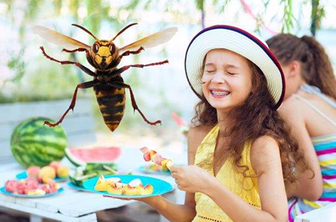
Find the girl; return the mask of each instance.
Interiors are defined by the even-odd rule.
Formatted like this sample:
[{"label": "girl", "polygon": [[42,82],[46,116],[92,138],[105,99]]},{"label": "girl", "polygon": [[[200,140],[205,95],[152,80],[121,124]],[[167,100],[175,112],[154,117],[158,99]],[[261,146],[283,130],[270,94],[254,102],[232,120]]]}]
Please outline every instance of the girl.
[{"label": "girl", "polygon": [[[288,218],[286,188],[295,183],[300,172],[308,168],[300,152],[294,139],[290,137],[289,129],[279,115],[277,109],[282,102],[285,90],[285,86],[283,74],[279,64],[264,42],[247,32],[236,27],[224,25],[219,25],[204,29],[193,38],[187,50],[185,60],[185,68],[188,81],[192,89],[201,100],[196,107],[196,114],[193,120],[194,124],[188,134],[188,142],[189,166],[172,166],[171,171],[179,189],[187,192],[184,205],[176,205],[159,196],[138,199],[148,204],[171,221],[198,221],[244,222],[248,221],[259,222],[272,222],[279,221],[286,222]],[[301,169],[295,166],[301,164]]]},{"label": "girl", "polygon": [[280,112],[288,121],[293,127],[293,136],[297,138],[300,149],[304,152],[305,159],[310,165],[316,176],[312,179],[308,173],[303,174],[299,179],[299,184],[298,189],[292,191],[290,195],[296,197],[289,203],[290,221],[293,221],[296,215],[319,208],[336,201],[336,150],[335,146],[336,138],[336,82],[331,63],[322,45],[316,41],[313,37],[305,36],[299,38],[290,34],[280,34],[267,41],[271,49],[282,65],[285,75],[287,86],[284,103],[280,110]]}]

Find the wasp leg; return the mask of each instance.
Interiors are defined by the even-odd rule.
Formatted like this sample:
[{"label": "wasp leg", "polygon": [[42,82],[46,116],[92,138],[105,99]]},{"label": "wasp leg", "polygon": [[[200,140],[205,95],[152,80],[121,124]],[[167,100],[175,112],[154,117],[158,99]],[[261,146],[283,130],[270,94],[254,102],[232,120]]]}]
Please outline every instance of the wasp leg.
[{"label": "wasp leg", "polygon": [[119,60],[120,59],[125,56],[127,56],[131,54],[138,54],[145,49],[142,47],[141,46],[138,50],[134,51],[126,51],[119,56]]},{"label": "wasp leg", "polygon": [[63,65],[71,64],[76,66],[80,68],[80,69],[86,73],[91,76],[96,76],[96,73],[95,73],[86,67],[81,64],[77,62],[71,61],[63,61],[57,60],[53,58],[46,53],[44,49],[44,47],[40,47],[40,48],[42,52],[45,57],[51,60],[59,63]]},{"label": "wasp leg", "polygon": [[152,63],[146,64],[136,64],[124,66],[112,72],[111,73],[111,78],[116,77],[114,76],[118,75],[132,67],[137,68],[143,68],[148,66],[152,66],[161,65],[169,62],[167,61],[169,60],[164,60],[164,61]]},{"label": "wasp leg", "polygon": [[48,125],[50,127],[54,127],[60,124],[63,120],[67,114],[70,110],[74,110],[75,105],[76,103],[77,93],[79,88],[83,89],[88,88],[90,88],[97,84],[98,82],[97,80],[93,80],[93,81],[86,82],[78,84],[74,92],[71,103],[69,107],[62,116],[56,123],[50,123],[49,121],[45,121],[44,124]]},{"label": "wasp leg", "polygon": [[145,122],[151,125],[155,125],[160,124],[161,126],[161,120],[158,120],[154,122],[149,121],[141,111],[138,107],[136,103],[135,97],[132,90],[130,85],[123,83],[108,83],[108,85],[118,88],[125,88],[129,89],[131,98],[132,106],[135,112],[135,110],[137,110]]},{"label": "wasp leg", "polygon": [[63,50],[62,48],[62,52],[66,52],[70,53],[79,52],[87,51],[87,49],[83,48],[78,48],[73,50],[69,50],[64,48]]}]

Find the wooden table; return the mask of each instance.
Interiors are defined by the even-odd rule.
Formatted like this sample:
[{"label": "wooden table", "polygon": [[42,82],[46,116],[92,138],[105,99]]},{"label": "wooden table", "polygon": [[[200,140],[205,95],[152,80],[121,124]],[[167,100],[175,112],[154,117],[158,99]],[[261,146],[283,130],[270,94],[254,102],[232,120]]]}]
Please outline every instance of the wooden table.
[{"label": "wooden table", "polygon": [[[65,181],[62,185],[64,192],[55,196],[43,198],[23,198],[8,196],[1,194],[0,197],[0,208],[6,208],[30,214],[30,222],[41,222],[43,218],[48,218],[60,221],[69,222],[88,222],[97,221],[96,212],[107,209],[117,208],[131,203],[135,201],[125,201],[117,199],[105,198],[101,195],[87,192],[78,191],[70,188]],[[136,149],[123,149],[121,157],[117,162],[120,169],[121,170],[137,169],[140,165],[144,164],[141,153]],[[0,186],[2,187],[7,180],[11,179],[15,179],[15,175],[25,170],[17,162],[1,163],[0,166]],[[175,187],[177,186],[171,176],[164,176],[148,175],[151,176],[158,177],[170,183]],[[175,196],[176,192],[172,191],[171,193],[165,195],[165,197],[173,201],[177,200]],[[166,221],[162,216],[160,221]]]}]

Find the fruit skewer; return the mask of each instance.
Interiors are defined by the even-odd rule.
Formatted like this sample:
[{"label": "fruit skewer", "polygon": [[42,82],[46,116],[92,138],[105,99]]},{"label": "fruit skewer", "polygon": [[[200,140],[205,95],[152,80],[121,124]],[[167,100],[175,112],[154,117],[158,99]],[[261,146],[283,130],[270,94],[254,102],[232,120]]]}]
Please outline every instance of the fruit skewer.
[{"label": "fruit skewer", "polygon": [[174,164],[173,163],[171,159],[164,158],[154,150],[151,150],[146,147],[144,147],[140,149],[143,154],[143,157],[146,162],[152,161],[154,163],[164,168],[168,168],[170,171],[170,167]]}]

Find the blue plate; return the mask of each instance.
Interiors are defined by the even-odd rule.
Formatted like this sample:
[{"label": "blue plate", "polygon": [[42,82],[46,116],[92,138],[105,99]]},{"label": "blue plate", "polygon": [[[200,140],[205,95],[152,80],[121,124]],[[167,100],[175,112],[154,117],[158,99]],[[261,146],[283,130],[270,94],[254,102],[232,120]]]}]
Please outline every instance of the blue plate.
[{"label": "blue plate", "polygon": [[157,171],[146,168],[150,166],[151,165],[145,165],[147,166],[142,166],[137,169],[139,172],[147,174],[154,174],[167,175],[171,175],[171,172],[169,171],[165,171],[159,170]]},{"label": "blue plate", "polygon": [[70,188],[75,189],[81,191],[88,191],[84,188],[79,186],[77,186],[70,182],[67,183],[67,184]]},{"label": "blue plate", "polygon": [[105,178],[109,178],[116,177],[120,178],[122,183],[128,183],[134,179],[140,179],[143,185],[151,184],[153,186],[154,190],[153,194],[147,195],[126,195],[110,194],[106,191],[104,192],[100,191],[96,191],[94,188],[96,184],[99,177],[92,178],[88,180],[84,181],[83,185],[85,189],[91,192],[102,194],[108,196],[116,197],[129,198],[140,198],[153,196],[162,195],[169,192],[173,190],[173,188],[171,184],[163,180],[151,177],[146,176],[134,175],[107,175],[109,176],[105,176]]},{"label": "blue plate", "polygon": [[5,190],[5,187],[1,187],[0,190],[0,192],[6,195],[12,196],[15,197],[32,198],[40,198],[53,196],[59,194],[63,192],[65,190],[62,188],[58,189],[58,191],[57,192],[43,195],[32,195],[18,194],[9,192]]},{"label": "blue plate", "polygon": [[[28,178],[27,172],[25,171],[23,172],[22,172],[16,175],[16,178],[22,180],[20,179],[24,179]],[[54,179],[55,182],[60,182],[65,181],[69,178],[66,178],[68,177],[62,178],[57,177],[55,178]]]}]

